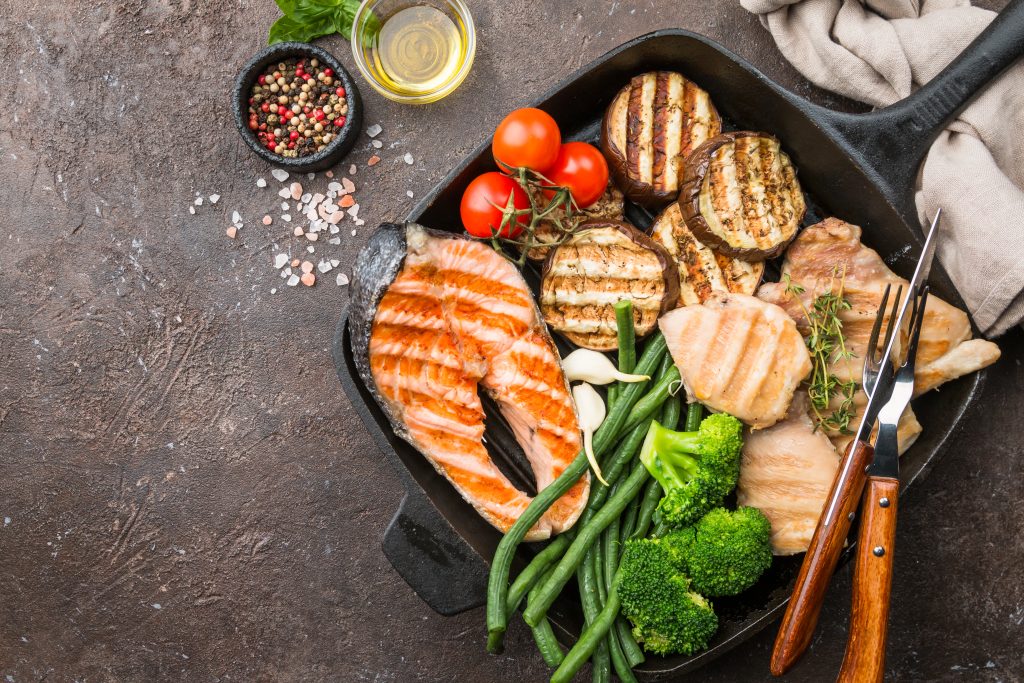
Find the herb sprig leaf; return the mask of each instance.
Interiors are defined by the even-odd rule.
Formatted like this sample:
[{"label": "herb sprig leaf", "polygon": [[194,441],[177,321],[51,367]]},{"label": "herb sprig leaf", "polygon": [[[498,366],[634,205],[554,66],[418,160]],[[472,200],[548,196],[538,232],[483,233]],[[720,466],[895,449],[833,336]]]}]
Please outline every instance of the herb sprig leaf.
[{"label": "herb sprig leaf", "polygon": [[354,17],[359,4],[358,0],[275,0],[283,15],[270,28],[268,39],[269,44],[288,41],[309,42],[322,36],[338,33],[347,39],[351,32]]},{"label": "herb sprig leaf", "polygon": [[[851,308],[850,301],[844,297],[845,271],[836,283],[837,273],[833,272],[833,281],[827,290],[815,297],[809,309],[800,297],[807,290],[801,285],[792,281],[787,273],[783,277],[787,293],[794,297],[800,306],[809,327],[805,342],[812,358],[812,372],[807,384],[808,393],[817,428],[847,434],[851,432],[850,423],[855,414],[854,398],[859,385],[853,380],[843,381],[831,371],[834,364],[852,359],[855,355],[846,347],[841,313]],[[842,399],[837,407],[828,412],[834,397]]]}]

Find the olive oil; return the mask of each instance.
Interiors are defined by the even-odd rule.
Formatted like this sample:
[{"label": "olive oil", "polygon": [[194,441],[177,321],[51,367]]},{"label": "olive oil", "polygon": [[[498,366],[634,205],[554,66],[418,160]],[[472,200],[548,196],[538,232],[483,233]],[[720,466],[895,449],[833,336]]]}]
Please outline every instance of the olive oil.
[{"label": "olive oil", "polygon": [[459,25],[439,9],[424,4],[401,9],[384,20],[371,47],[372,64],[377,76],[385,87],[400,95],[415,97],[440,91],[457,77],[467,57],[465,26]]}]

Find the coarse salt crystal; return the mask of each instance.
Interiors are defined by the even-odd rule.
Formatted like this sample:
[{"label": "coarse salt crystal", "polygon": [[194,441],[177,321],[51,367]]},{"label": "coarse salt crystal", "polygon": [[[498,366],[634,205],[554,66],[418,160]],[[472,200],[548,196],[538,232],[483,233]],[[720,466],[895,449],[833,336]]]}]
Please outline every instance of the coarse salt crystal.
[{"label": "coarse salt crystal", "polygon": [[277,254],[275,258],[274,265],[275,269],[280,269],[285,266],[288,262],[288,255],[282,252]]},{"label": "coarse salt crystal", "polygon": [[382,132],[382,127],[378,124],[375,123],[368,127],[367,126],[366,132],[369,137],[374,138]]},{"label": "coarse salt crystal", "polygon": [[349,284],[349,279],[347,275],[343,273],[338,273],[336,280],[338,286],[343,286]]},{"label": "coarse salt crystal", "polygon": [[358,218],[354,218],[354,222],[357,226],[361,226],[365,224],[365,220]]},{"label": "coarse salt crystal", "polygon": [[281,169],[272,169],[271,174],[274,178],[280,182],[284,182],[289,177],[289,173]]},{"label": "coarse salt crystal", "polygon": [[335,225],[343,219],[344,215],[341,211],[336,211],[332,213],[326,218],[329,224]]},{"label": "coarse salt crystal", "polygon": [[237,228],[234,226],[230,226],[232,227],[227,228],[226,233],[229,238],[233,239],[236,237],[237,233]]},{"label": "coarse salt crystal", "polygon": [[379,149],[383,147],[383,143],[379,140],[373,140],[372,139],[371,144],[373,148]]},{"label": "coarse salt crystal", "polygon": [[379,163],[381,159],[376,155],[372,155],[368,160],[367,165],[372,167]]},{"label": "coarse salt crystal", "polygon": [[314,246],[310,245],[311,246],[307,246],[307,252],[310,253],[315,253],[315,249]]},{"label": "coarse salt crystal", "polygon": [[241,216],[237,210],[236,210],[232,212],[231,219],[233,224],[237,224],[241,222]]},{"label": "coarse salt crystal", "polygon": [[311,172],[306,174],[309,181],[315,179],[315,173]]},{"label": "coarse salt crystal", "polygon": [[303,235],[303,229],[300,227],[296,226],[293,231],[293,235],[297,237]]},{"label": "coarse salt crystal", "polygon": [[340,230],[340,228],[335,224],[331,224],[329,229],[331,234],[337,234]]},{"label": "coarse salt crystal", "polygon": [[313,195],[312,194],[307,192],[302,195],[300,199],[304,203],[308,203],[311,199]]},{"label": "coarse salt crystal", "polygon": [[293,273],[292,272],[291,268],[287,268],[279,273],[281,278],[285,278],[291,275]]},{"label": "coarse salt crystal", "polygon": [[286,211],[290,210],[290,204],[287,202],[282,202],[281,205],[281,210]]},{"label": "coarse salt crystal", "polygon": [[406,193],[407,197],[412,198],[414,197],[414,192],[410,190],[407,190]]},{"label": "coarse salt crystal", "polygon": [[189,206],[189,213],[193,215],[195,215],[196,212],[194,206]]},{"label": "coarse salt crystal", "polygon": [[271,288],[270,290],[270,294],[272,294],[272,295],[277,293],[277,289],[275,288]]},{"label": "coarse salt crystal", "polygon": [[317,193],[312,195],[310,202],[311,204],[316,205],[322,203],[325,198],[325,195],[321,193]]},{"label": "coarse salt crystal", "polygon": [[[339,245],[341,242],[340,238],[336,237],[328,239],[328,243],[332,245]],[[335,226],[332,230],[332,231],[337,232],[337,228]]]},{"label": "coarse salt crystal", "polygon": [[303,189],[301,184],[297,182],[293,182],[290,186],[290,195],[293,200],[299,200],[303,194],[302,189]]},{"label": "coarse salt crystal", "polygon": [[348,208],[347,212],[350,216],[355,217],[358,215],[361,206],[357,203]]},{"label": "coarse salt crystal", "polygon": [[357,172],[357,167],[355,164],[351,164],[349,170],[349,175],[355,175]]},{"label": "coarse salt crystal", "polygon": [[332,266],[330,262],[325,261],[321,260],[317,265],[317,270],[322,273],[325,273],[331,270],[333,266]]},{"label": "coarse salt crystal", "polygon": [[328,190],[336,192],[340,192],[342,189],[342,185],[337,182],[331,182],[328,186]]},{"label": "coarse salt crystal", "polygon": [[414,163],[414,159],[411,153],[406,153],[404,157],[403,157],[406,164],[412,165]]},{"label": "coarse salt crystal", "polygon": [[262,220],[263,225],[271,225],[273,220],[271,216],[269,215],[265,215]]},{"label": "coarse salt crystal", "polygon": [[317,241],[319,236],[318,234],[313,232],[310,232],[305,235],[310,241]]},{"label": "coarse salt crystal", "polygon": [[198,197],[194,200],[194,204],[197,206],[201,206],[203,203],[203,199],[202,197]]},{"label": "coarse salt crystal", "polygon": [[310,287],[315,284],[315,276],[311,273],[305,273],[301,278],[301,282],[306,286]]},{"label": "coarse salt crystal", "polygon": [[351,232],[351,236],[356,236],[357,232],[354,228]]},{"label": "coarse salt crystal", "polygon": [[281,188],[283,189],[279,190],[278,195],[283,198],[287,199],[291,197],[291,193],[289,189],[287,188]]},{"label": "coarse salt crystal", "polygon": [[217,194],[213,194],[208,197],[211,204],[216,204],[219,200],[221,195]]},{"label": "coarse salt crystal", "polygon": [[294,258],[291,262],[291,267],[299,267],[299,266],[301,262],[298,258]]},{"label": "coarse salt crystal", "polygon": [[286,283],[288,286],[293,287],[297,285],[300,281],[299,275],[292,274],[288,279]]},{"label": "coarse salt crystal", "polygon": [[286,213],[281,215],[282,220],[286,222],[290,222],[291,220],[291,215]]},{"label": "coarse salt crystal", "polygon": [[353,181],[352,181],[346,177],[342,179],[342,185],[344,189],[347,193],[351,193],[355,191],[356,187]]},{"label": "coarse salt crystal", "polygon": [[267,183],[265,179],[261,177],[257,179],[256,183],[257,187],[262,188],[266,187]]},{"label": "coarse salt crystal", "polygon": [[334,174],[332,170],[328,170],[327,172],[326,170],[325,176],[328,178],[333,178],[334,176]]},{"label": "coarse salt crystal", "polygon": [[337,259],[331,259],[330,262],[333,268],[334,267],[338,267],[340,263],[341,262]]},{"label": "coarse salt crystal", "polygon": [[301,264],[301,269],[303,273],[309,273],[313,271],[314,265],[311,261],[303,261]]},{"label": "coarse salt crystal", "polygon": [[338,205],[343,208],[347,208],[353,206],[355,203],[355,198],[351,195],[346,195],[339,201]]}]

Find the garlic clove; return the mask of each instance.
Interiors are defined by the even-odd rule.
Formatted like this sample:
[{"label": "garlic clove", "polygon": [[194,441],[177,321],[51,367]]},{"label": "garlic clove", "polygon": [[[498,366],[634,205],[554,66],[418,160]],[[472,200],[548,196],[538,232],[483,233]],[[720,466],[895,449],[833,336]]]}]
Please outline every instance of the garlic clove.
[{"label": "garlic clove", "polygon": [[594,432],[599,428],[606,416],[606,407],[602,398],[590,384],[582,383],[572,388],[573,399],[576,405],[579,425],[583,433],[584,449],[591,467],[599,481],[606,486],[610,485],[604,478],[594,453],[592,444]]},{"label": "garlic clove", "polygon": [[593,350],[580,348],[572,352],[562,360],[562,368],[569,382],[582,381],[592,384],[605,385],[614,381],[631,382],[639,382],[649,380],[649,375],[633,375],[620,372],[606,355]]}]

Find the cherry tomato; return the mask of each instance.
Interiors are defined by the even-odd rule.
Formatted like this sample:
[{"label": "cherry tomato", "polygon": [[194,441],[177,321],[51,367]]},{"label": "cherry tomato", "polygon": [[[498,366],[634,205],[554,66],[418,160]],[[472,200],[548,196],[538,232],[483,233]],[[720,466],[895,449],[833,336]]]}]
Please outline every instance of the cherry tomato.
[{"label": "cherry tomato", "polygon": [[507,115],[498,126],[495,132],[492,147],[494,157],[499,166],[507,171],[511,168],[524,167],[543,173],[552,166],[557,156],[561,139],[560,131],[554,119],[544,111],[534,108],[523,108],[514,111]]},{"label": "cherry tomato", "polygon": [[514,208],[520,210],[530,208],[530,202],[525,192],[515,180],[498,172],[488,172],[474,179],[466,189],[461,200],[460,213],[463,224],[468,233],[476,237],[486,238],[492,236],[500,229],[499,236],[513,238],[519,235],[528,221],[528,215],[520,215],[515,223],[502,227],[503,213],[502,208],[507,207],[511,195]]},{"label": "cherry tomato", "polygon": [[[585,208],[595,203],[604,193],[608,185],[609,169],[603,154],[594,146],[583,142],[570,142],[561,145],[554,165],[543,174],[556,185],[568,188],[579,208]],[[550,197],[555,193],[548,191],[544,192]]]}]

